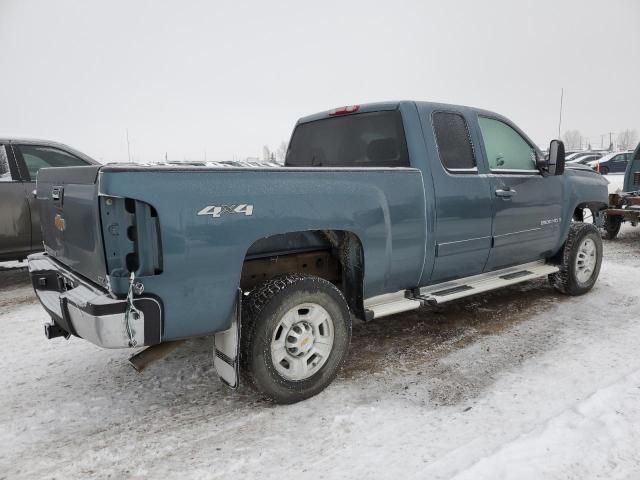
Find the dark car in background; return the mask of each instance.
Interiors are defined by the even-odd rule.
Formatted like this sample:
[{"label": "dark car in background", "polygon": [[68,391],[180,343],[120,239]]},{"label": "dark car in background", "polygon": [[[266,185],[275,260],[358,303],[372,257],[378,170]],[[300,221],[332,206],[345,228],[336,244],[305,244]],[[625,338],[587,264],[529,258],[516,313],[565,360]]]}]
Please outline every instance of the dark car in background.
[{"label": "dark car in background", "polygon": [[21,260],[31,253],[43,250],[39,216],[33,193],[36,187],[36,177],[40,168],[50,167],[82,166],[99,164],[94,159],[63,144],[44,140],[27,140],[11,138],[0,138],[0,261]]},{"label": "dark car in background", "polygon": [[603,155],[599,153],[587,153],[585,154],[575,156],[570,160],[565,163],[570,164],[581,164],[585,165],[592,161],[600,159]]},{"label": "dark car in background", "polygon": [[613,152],[599,159],[595,159],[587,164],[604,175],[611,173],[619,173],[624,174],[627,168],[628,163],[633,157],[633,151],[625,151],[621,152]]}]

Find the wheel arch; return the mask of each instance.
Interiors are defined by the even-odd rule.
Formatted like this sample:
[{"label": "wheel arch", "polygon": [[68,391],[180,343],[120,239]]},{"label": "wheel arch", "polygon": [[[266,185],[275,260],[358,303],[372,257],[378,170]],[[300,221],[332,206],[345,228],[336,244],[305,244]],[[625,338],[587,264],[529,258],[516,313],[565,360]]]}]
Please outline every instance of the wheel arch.
[{"label": "wheel arch", "polygon": [[342,291],[352,313],[359,318],[364,318],[364,253],[362,241],[356,233],[348,230],[325,230],[293,231],[270,236],[256,240],[250,245],[245,254],[240,281],[240,285],[243,290],[250,290],[261,282],[278,275],[289,273],[301,273],[314,275],[332,282]]},{"label": "wheel arch", "polygon": [[588,208],[594,212],[600,212],[608,207],[608,203],[601,201],[578,201],[575,206],[573,210],[575,212],[580,209]]}]

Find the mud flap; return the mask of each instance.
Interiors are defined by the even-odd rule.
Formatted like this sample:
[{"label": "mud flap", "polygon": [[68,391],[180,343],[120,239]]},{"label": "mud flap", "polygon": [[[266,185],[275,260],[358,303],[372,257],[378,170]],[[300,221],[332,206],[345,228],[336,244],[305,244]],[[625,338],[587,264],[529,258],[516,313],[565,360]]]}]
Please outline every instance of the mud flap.
[{"label": "mud flap", "polygon": [[231,325],[229,329],[215,334],[214,339],[214,367],[221,380],[232,389],[237,389],[239,382],[239,357],[242,295],[242,290],[238,288],[238,295]]}]

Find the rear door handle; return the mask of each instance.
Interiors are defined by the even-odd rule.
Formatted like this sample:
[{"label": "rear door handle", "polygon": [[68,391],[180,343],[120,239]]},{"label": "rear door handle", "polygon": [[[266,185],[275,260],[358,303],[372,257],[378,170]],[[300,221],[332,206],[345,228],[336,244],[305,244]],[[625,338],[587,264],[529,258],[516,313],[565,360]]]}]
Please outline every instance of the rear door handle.
[{"label": "rear door handle", "polygon": [[495,194],[497,197],[508,198],[512,197],[513,195],[517,194],[516,190],[508,188],[504,189],[499,189],[495,190]]}]

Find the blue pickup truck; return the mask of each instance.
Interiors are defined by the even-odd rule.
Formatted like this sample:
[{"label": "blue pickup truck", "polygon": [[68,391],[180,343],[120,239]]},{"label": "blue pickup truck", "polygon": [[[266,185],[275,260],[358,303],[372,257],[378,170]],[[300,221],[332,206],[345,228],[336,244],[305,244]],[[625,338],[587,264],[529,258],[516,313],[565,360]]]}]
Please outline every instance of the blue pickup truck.
[{"label": "blue pickup truck", "polygon": [[292,134],[284,167],[246,168],[234,167],[118,164],[40,170],[37,185],[45,253],[29,256],[29,267],[35,292],[52,320],[44,326],[48,338],[74,335],[107,348],[152,347],[195,336],[214,335],[214,363],[221,378],[233,388],[243,380],[275,402],[292,403],[317,394],[332,381],[348,353],[353,317],[366,321],[547,276],[558,291],[577,296],[590,290],[599,275],[603,248],[597,227],[578,221],[586,207],[597,216],[607,207],[607,181],[582,165],[565,169],[563,143],[552,140],[548,160],[518,127],[499,114],[473,108],[425,102],[402,101],[344,107],[299,119]]}]

